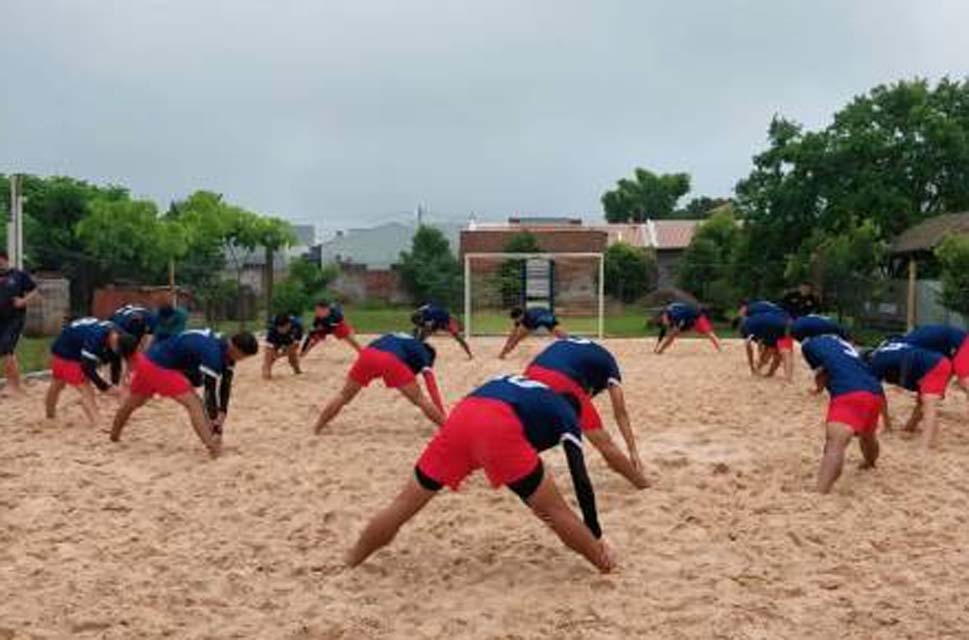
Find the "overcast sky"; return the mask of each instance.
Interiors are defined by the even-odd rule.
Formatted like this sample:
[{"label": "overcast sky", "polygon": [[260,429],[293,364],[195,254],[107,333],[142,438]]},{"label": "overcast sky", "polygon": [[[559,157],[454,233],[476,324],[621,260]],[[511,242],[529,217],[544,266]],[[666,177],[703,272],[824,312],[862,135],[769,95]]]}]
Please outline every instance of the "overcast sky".
[{"label": "overcast sky", "polygon": [[962,0],[695,1],[597,0],[344,0],[0,0],[0,172],[24,171],[117,182],[164,204],[197,188],[209,188],[248,208],[331,229],[401,218],[423,201],[437,218],[465,219],[470,211],[495,219],[512,213],[597,215],[601,193],[635,166],[692,173],[695,194],[726,195],[750,168],[750,157],[763,146],[770,117],[777,112],[813,127],[824,125],[847,100],[877,84],[914,76],[963,78],[969,71],[969,2]]}]

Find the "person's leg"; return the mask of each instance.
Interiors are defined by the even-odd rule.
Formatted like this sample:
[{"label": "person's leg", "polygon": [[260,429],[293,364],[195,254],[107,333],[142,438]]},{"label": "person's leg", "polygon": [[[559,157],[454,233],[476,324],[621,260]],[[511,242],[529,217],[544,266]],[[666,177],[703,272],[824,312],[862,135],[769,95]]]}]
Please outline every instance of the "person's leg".
[{"label": "person's leg", "polygon": [[937,440],[939,427],[938,422],[938,405],[941,397],[936,395],[920,395],[920,403],[924,425],[924,429],[922,443],[923,448],[929,449],[935,447]]},{"label": "person's leg", "polygon": [[794,368],[793,350],[784,350],[781,354],[783,364],[784,376],[785,380],[789,382],[793,382]]},{"label": "person's leg", "polygon": [[132,414],[149,400],[149,396],[134,394],[136,393],[129,393],[124,400],[115,415],[112,426],[110,437],[111,442],[118,442],[124,427]]},{"label": "person's leg", "polygon": [[880,452],[880,447],[875,430],[859,434],[859,443],[864,459],[864,461],[861,466],[862,469],[869,469],[874,468]]},{"label": "person's leg", "polygon": [[175,401],[182,405],[188,412],[192,426],[197,435],[209,452],[212,458],[218,457],[220,450],[220,442],[214,435],[202,401],[194,391],[190,391],[173,397]]},{"label": "person's leg", "polygon": [[549,526],[566,546],[584,557],[602,572],[606,573],[612,569],[613,563],[604,545],[595,538],[583,522],[566,503],[558,489],[550,473],[545,473],[539,485],[526,502],[536,516]]},{"label": "person's leg", "polygon": [[351,567],[357,566],[378,550],[391,542],[401,527],[421,510],[438,493],[422,486],[412,475],[403,488],[390,504],[376,514],[365,527],[353,548],[348,551],[345,557],[346,564]]},{"label": "person's leg", "polygon": [[718,352],[722,352],[722,347],[718,337],[712,330],[708,332],[707,331],[706,336],[710,342],[711,342]]},{"label": "person's leg", "polygon": [[828,493],[835,482],[840,476],[843,467],[845,451],[854,434],[853,430],[847,425],[828,421],[826,425],[826,440],[817,482],[818,491],[823,494]]},{"label": "person's leg", "polygon": [[781,352],[775,348],[770,349],[765,349],[765,353],[769,354],[771,358],[770,366],[765,376],[769,378],[773,377],[782,364],[783,358]]},{"label": "person's leg", "polygon": [[358,383],[351,379],[347,378],[343,387],[337,395],[333,397],[323,410],[316,423],[314,431],[318,436],[326,426],[360,391],[363,387]]},{"label": "person's leg", "polygon": [[444,423],[445,417],[429,398],[423,394],[417,382],[414,381],[397,388],[401,393],[424,413],[431,421],[440,426]]},{"label": "person's leg", "polygon": [[665,339],[658,344],[655,353],[659,355],[663,354],[674,342],[677,336],[676,332],[671,331],[666,337]]},{"label": "person's leg", "polygon": [[903,428],[903,431],[910,432],[916,432],[922,419],[923,410],[922,403],[923,399],[920,394],[916,399],[916,402],[910,417]]},{"label": "person's leg", "polygon": [[606,461],[610,468],[624,477],[639,490],[649,487],[649,482],[641,472],[635,468],[630,459],[619,448],[605,429],[596,429],[584,432],[585,438],[594,445]]},{"label": "person's leg", "polygon": [[264,351],[264,355],[262,369],[262,376],[265,381],[271,379],[271,371],[276,358],[276,347],[267,346],[267,347]]},{"label": "person's leg", "polygon": [[57,404],[61,393],[67,384],[63,381],[55,378],[52,378],[45,397],[46,418],[50,419],[54,419],[56,415]]},{"label": "person's leg", "polygon": [[6,380],[6,388],[13,393],[20,394],[23,392],[18,361],[15,352],[7,355],[3,356],[4,364],[4,372]]},{"label": "person's leg", "polygon": [[299,359],[298,350],[296,345],[291,345],[287,351],[287,359],[293,371],[296,375],[300,375],[302,373]]},{"label": "person's leg", "polygon": [[89,426],[93,427],[97,426],[99,415],[95,394],[95,389],[88,381],[77,387],[77,389],[80,395],[82,408],[88,420]]}]

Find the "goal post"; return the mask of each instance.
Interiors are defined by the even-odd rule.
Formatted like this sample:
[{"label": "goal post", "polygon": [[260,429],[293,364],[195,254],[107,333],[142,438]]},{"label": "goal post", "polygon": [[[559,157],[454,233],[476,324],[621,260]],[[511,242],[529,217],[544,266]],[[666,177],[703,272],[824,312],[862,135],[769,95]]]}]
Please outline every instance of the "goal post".
[{"label": "goal post", "polygon": [[565,331],[577,335],[604,336],[605,293],[604,286],[604,254],[591,252],[499,253],[468,253],[464,255],[464,323],[467,336],[506,334],[510,325],[509,312],[511,308],[541,306],[551,308],[557,315]]}]

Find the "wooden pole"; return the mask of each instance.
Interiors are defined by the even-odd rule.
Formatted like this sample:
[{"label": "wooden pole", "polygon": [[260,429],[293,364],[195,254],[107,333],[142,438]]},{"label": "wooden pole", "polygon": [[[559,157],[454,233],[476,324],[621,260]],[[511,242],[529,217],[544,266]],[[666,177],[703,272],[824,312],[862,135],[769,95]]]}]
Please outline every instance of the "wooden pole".
[{"label": "wooden pole", "polygon": [[908,280],[907,313],[907,330],[910,331],[914,329],[917,321],[917,311],[916,307],[917,303],[916,297],[917,277],[917,261],[913,254],[909,259]]},{"label": "wooden pole", "polygon": [[[274,248],[266,246],[265,251],[266,262],[264,274],[264,287],[266,302],[266,310],[267,316],[271,316],[273,311],[272,307],[272,303],[274,284]],[[299,313],[303,310],[292,310],[294,312]]]}]

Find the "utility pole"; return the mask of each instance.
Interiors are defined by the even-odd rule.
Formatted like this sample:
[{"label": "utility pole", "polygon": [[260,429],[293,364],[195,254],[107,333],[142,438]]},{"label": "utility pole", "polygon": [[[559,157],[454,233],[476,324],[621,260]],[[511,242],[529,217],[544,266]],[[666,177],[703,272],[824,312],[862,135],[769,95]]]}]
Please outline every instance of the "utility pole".
[{"label": "utility pole", "polygon": [[14,173],[10,178],[10,212],[7,224],[7,250],[10,257],[10,263],[14,268],[23,269],[23,231],[22,216],[24,198],[22,194],[22,176]]}]

